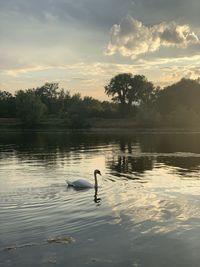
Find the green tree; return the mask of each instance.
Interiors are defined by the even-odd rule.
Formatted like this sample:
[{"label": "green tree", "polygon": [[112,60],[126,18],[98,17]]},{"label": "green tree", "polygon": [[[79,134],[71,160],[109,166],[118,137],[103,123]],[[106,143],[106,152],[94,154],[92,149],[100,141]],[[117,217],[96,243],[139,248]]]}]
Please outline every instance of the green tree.
[{"label": "green tree", "polygon": [[45,104],[47,108],[47,112],[50,114],[54,114],[59,113],[60,109],[60,107],[58,104],[58,100],[60,92],[59,89],[59,84],[57,83],[46,83],[41,87],[37,88],[35,91],[36,95],[39,96],[42,102],[43,103]]},{"label": "green tree", "polygon": [[86,97],[83,98],[83,110],[86,116],[89,117],[97,117],[101,116],[103,112],[103,108],[102,103],[98,100],[91,97],[86,96]]},{"label": "green tree", "polygon": [[84,109],[83,101],[80,94],[78,93],[75,94],[69,97],[68,101],[66,102],[65,111],[66,109],[65,116],[65,125],[70,128],[78,129],[82,128],[86,128],[89,126],[86,119],[86,113]]},{"label": "green tree", "polygon": [[39,123],[46,109],[45,105],[42,103],[40,97],[36,95],[35,91],[30,89],[23,91],[21,90],[16,93],[16,103],[17,115],[22,121],[25,125],[29,126],[33,126]]},{"label": "green tree", "polygon": [[0,91],[0,117],[6,117],[4,118],[10,117],[14,117],[16,116],[16,112],[15,99],[12,95],[11,93],[4,91]]},{"label": "green tree", "polygon": [[183,79],[178,82],[166,87],[162,90],[160,90],[160,91],[158,99],[158,107],[161,114],[166,115],[177,109],[177,106],[182,107],[188,110],[194,111],[196,113],[200,114],[200,84],[199,80]]},{"label": "green tree", "polygon": [[58,95],[57,102],[57,114],[62,118],[63,116],[63,118],[65,117],[67,112],[68,112],[68,109],[71,98],[69,91],[65,91],[64,89],[61,89]]}]

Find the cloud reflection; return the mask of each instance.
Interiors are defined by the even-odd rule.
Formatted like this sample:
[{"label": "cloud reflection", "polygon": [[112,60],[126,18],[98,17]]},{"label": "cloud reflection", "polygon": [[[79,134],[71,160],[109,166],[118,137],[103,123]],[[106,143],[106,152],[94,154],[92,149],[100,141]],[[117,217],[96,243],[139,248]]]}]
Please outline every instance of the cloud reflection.
[{"label": "cloud reflection", "polygon": [[116,187],[111,194],[110,190],[106,196],[107,200],[113,212],[118,219],[121,224],[125,225],[130,230],[134,232],[138,232],[139,231],[143,234],[168,233],[174,231],[178,233],[191,229],[191,220],[197,218],[199,223],[200,214],[199,201],[195,200],[195,201],[188,199],[184,197],[170,197],[170,193],[165,199],[161,194],[156,193],[151,190],[147,191],[146,189],[137,187],[137,188],[132,187],[130,188],[127,187],[123,190],[117,190],[116,194]]}]

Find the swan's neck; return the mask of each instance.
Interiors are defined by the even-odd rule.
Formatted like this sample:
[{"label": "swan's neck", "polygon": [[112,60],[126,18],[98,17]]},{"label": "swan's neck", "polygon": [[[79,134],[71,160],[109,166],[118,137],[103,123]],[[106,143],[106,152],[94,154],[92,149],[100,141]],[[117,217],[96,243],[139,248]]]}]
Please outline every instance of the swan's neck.
[{"label": "swan's neck", "polygon": [[97,177],[95,172],[94,174],[95,184],[95,188],[99,187],[98,186]]}]

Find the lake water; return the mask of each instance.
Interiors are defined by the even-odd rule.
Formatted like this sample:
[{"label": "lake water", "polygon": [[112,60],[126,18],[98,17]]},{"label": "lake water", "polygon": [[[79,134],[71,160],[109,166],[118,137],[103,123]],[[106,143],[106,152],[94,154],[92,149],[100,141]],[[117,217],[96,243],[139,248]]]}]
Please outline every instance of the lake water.
[{"label": "lake water", "polygon": [[[42,266],[67,266],[71,267],[88,266],[98,266],[109,267],[113,266],[154,267],[200,266],[200,134],[176,133],[147,134],[137,133],[75,133],[0,133],[0,266],[17,266],[21,267]],[[75,190],[66,186],[65,179],[74,180],[80,178],[84,178],[93,183],[93,170],[99,168],[103,176],[98,178],[99,188],[97,193],[94,189],[86,190]]]}]

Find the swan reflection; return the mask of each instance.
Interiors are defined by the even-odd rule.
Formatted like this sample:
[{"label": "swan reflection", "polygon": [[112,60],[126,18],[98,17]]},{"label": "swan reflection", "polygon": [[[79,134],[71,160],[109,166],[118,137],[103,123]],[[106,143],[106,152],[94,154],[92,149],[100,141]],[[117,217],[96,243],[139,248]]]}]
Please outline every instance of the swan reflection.
[{"label": "swan reflection", "polygon": [[98,204],[98,206],[102,205],[100,204],[101,202],[101,198],[98,197],[98,187],[95,187],[94,201],[94,202]]}]

